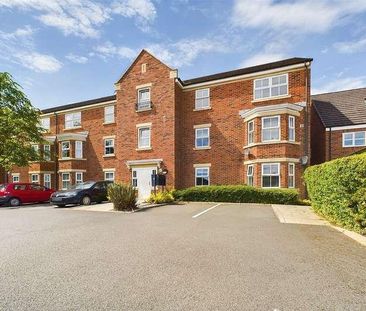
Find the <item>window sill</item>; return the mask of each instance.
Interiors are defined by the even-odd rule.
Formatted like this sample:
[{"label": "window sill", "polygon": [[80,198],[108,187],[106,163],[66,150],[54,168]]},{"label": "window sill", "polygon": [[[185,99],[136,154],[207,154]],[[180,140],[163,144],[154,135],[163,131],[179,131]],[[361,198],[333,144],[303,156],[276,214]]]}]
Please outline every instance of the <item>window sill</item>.
[{"label": "window sill", "polygon": [[83,160],[84,161],[88,159],[84,158],[60,158],[59,161],[63,161],[76,160]]},{"label": "window sill", "polygon": [[108,155],[103,155],[103,158],[110,158],[115,157],[115,154],[106,154]]},{"label": "window sill", "polygon": [[148,108],[147,108],[136,110],[134,111],[138,113],[141,112],[145,112],[153,110],[152,109],[152,107]]},{"label": "window sill", "polygon": [[194,150],[210,150],[211,148],[211,146],[207,146],[209,147],[196,147],[192,149]]},{"label": "window sill", "polygon": [[263,145],[280,144],[287,144],[300,145],[300,142],[284,140],[280,141],[268,141],[256,143],[254,143],[247,145],[243,146],[243,150],[244,149],[250,148]]},{"label": "window sill", "polygon": [[193,111],[203,111],[210,110],[213,108],[211,106],[206,108],[202,108],[196,109],[198,108],[193,109]]},{"label": "window sill", "polygon": [[103,122],[103,125],[109,125],[116,124],[115,120],[114,122]]},{"label": "window sill", "polygon": [[65,128],[64,127],[63,131],[67,131],[76,129],[80,129],[83,127],[81,126],[77,126],[79,127]]},{"label": "window sill", "polygon": [[152,147],[146,147],[142,148],[136,148],[136,151],[145,151],[152,150]]},{"label": "window sill", "polygon": [[283,95],[279,96],[276,96],[268,98],[258,99],[254,99],[250,102],[255,103],[266,101],[276,100],[281,99],[289,98],[292,96],[290,95]]}]

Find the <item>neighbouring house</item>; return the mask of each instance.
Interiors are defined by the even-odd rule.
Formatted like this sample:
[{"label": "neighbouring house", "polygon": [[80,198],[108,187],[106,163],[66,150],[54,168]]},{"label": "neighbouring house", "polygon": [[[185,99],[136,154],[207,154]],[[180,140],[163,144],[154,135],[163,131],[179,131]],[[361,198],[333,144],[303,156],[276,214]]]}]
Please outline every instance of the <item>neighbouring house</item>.
[{"label": "neighbouring house", "polygon": [[32,164],[26,168],[14,168],[11,173],[13,181],[27,181],[41,183],[49,187],[64,189],[73,184],[92,179],[112,180],[130,183],[137,188],[140,200],[148,197],[152,191],[151,174],[167,171],[167,186],[171,188],[182,188],[215,184],[246,184],[266,188],[298,188],[304,194],[303,172],[310,162],[310,123],[311,111],[310,88],[310,74],[311,58],[294,58],[182,81],[178,76],[178,72],[143,50],[115,84],[116,95],[42,110],[42,126],[49,131],[44,135],[49,144],[33,147],[46,156],[46,161]]},{"label": "neighbouring house", "polygon": [[311,142],[312,157],[311,164],[317,164],[337,158],[350,155],[366,148],[366,88],[348,90],[314,95],[313,94],[312,99]]}]

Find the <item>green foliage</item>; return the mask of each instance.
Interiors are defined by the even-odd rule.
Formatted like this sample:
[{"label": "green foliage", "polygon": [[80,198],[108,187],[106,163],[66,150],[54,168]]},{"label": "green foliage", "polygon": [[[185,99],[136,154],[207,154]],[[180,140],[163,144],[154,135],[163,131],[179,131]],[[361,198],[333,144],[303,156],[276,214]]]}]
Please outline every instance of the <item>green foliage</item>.
[{"label": "green foliage", "polygon": [[256,203],[271,204],[297,204],[299,199],[297,190],[286,189],[264,189],[241,185],[231,185],[227,186],[215,186],[193,187],[181,190],[175,190],[174,195],[175,199],[186,201],[195,201],[218,202]]},{"label": "green foliage", "polygon": [[174,191],[160,191],[155,194],[151,194],[151,195],[147,200],[148,203],[153,203],[157,204],[166,203],[170,203],[174,201],[173,192]]},{"label": "green foliage", "polygon": [[314,210],[332,222],[343,227],[365,234],[366,232],[366,209],[365,205],[366,197],[366,153],[338,159],[315,166],[309,167],[305,172],[305,179],[310,199]]},{"label": "green foliage", "polygon": [[136,206],[136,193],[133,187],[129,184],[114,183],[108,186],[108,196],[109,200],[113,203],[114,209],[115,210],[120,211],[124,211],[133,210]]},{"label": "green foliage", "polygon": [[13,81],[12,76],[7,72],[0,73],[0,160],[0,165],[8,171],[14,166],[27,166],[29,161],[40,160],[39,154],[33,150],[31,144],[43,144],[42,132],[43,131],[39,124],[40,111],[32,106],[29,100],[22,91],[20,85]]}]

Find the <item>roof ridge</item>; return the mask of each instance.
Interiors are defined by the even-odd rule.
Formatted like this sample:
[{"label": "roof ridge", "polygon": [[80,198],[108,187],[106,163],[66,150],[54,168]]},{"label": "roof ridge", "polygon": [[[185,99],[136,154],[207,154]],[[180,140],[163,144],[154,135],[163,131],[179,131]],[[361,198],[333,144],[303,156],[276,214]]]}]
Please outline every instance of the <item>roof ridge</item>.
[{"label": "roof ridge", "polygon": [[323,95],[330,94],[345,92],[358,90],[365,89],[366,89],[366,86],[363,87],[353,88],[352,89],[342,90],[329,92],[314,94],[310,96],[313,96]]}]

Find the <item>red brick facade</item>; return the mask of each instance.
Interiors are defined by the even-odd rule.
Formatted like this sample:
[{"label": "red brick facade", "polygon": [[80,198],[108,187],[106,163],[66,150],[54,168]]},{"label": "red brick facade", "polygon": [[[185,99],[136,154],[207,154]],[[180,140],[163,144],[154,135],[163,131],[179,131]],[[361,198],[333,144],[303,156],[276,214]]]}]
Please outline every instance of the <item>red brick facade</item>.
[{"label": "red brick facade", "polygon": [[[280,188],[289,187],[288,168],[290,163],[295,165],[295,180],[294,187],[304,192],[302,174],[310,159],[310,69],[303,64],[280,67],[273,70],[260,71],[250,75],[238,76],[232,79],[219,79],[208,82],[186,85],[177,78],[177,73],[144,50],[116,84],[116,101],[101,102],[83,107],[61,110],[43,115],[51,120],[50,133],[46,135],[49,140],[56,139],[56,143],[52,147],[52,161],[41,163],[32,163],[29,168],[14,168],[12,173],[20,173],[20,181],[30,181],[31,174],[39,174],[39,182],[44,183],[44,173],[52,174],[52,187],[62,188],[62,173],[70,173],[70,184],[76,182],[76,172],[82,172],[84,180],[105,178],[104,171],[114,172],[114,180],[131,183],[136,168],[155,167],[157,171],[167,169],[167,186],[171,188],[183,188],[196,185],[195,167],[209,167],[209,176],[210,184],[245,184],[247,180],[247,166],[254,165],[253,185],[261,187],[262,183],[262,164],[271,163],[280,163]],[[253,100],[254,79],[270,77],[277,75],[288,75],[288,94],[268,100]],[[268,116],[280,116],[280,138],[276,141],[262,142],[262,119]],[[136,104],[138,100],[138,89],[146,88],[150,90],[151,109],[136,112]],[[198,149],[195,145],[195,129],[203,126],[209,129],[209,144],[208,148]],[[196,89],[209,89],[209,109],[195,110]],[[65,113],[81,112],[81,125],[70,130],[65,129]],[[150,146],[142,148],[138,147],[139,128],[150,128]],[[105,106],[115,106],[115,123],[104,124]],[[114,138],[114,155],[104,155],[104,141],[105,137]],[[289,115],[295,118],[295,137],[293,142],[289,140]],[[248,146],[248,125],[249,121],[254,121],[254,142]],[[83,155],[81,159],[76,158],[75,141],[83,141]],[[62,159],[62,142],[70,142],[69,155],[68,159]]]}]

